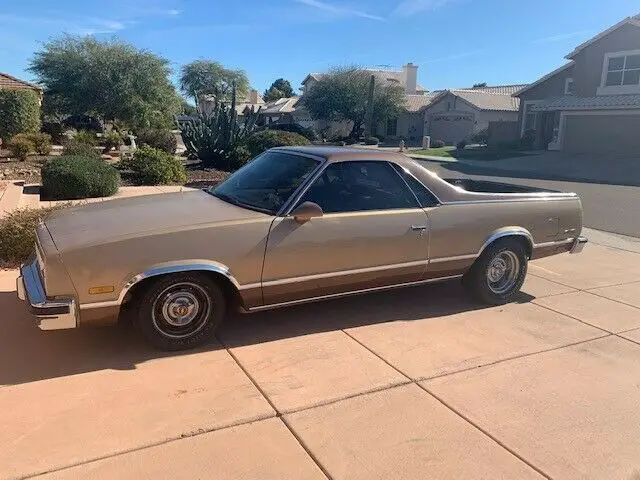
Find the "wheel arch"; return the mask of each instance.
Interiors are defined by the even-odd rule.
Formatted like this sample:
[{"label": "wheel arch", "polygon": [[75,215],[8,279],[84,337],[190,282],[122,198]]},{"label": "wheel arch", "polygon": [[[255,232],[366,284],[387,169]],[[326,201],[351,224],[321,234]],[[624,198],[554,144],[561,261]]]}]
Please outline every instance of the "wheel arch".
[{"label": "wheel arch", "polygon": [[528,258],[532,258],[534,242],[531,233],[526,228],[517,226],[510,226],[508,227],[504,227],[494,231],[487,238],[478,253],[478,257],[491,245],[497,241],[507,238],[513,238],[521,242],[525,248]]},{"label": "wheel arch", "polygon": [[150,284],[153,280],[163,276],[178,273],[202,273],[218,283],[222,288],[225,295],[228,299],[243,305],[244,302],[240,293],[240,286],[238,282],[231,273],[229,268],[219,262],[197,260],[190,262],[174,262],[156,265],[132,277],[124,286],[119,296],[119,302],[121,305],[126,303],[137,296],[141,289]]}]

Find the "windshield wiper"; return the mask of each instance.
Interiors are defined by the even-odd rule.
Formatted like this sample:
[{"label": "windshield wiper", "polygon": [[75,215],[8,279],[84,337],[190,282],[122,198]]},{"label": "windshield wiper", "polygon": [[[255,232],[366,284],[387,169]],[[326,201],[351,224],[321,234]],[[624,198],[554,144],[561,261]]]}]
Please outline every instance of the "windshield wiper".
[{"label": "windshield wiper", "polygon": [[233,205],[271,215],[275,214],[272,210],[250,204],[245,203],[239,200],[234,196],[218,192],[208,189],[206,192],[224,201]]}]

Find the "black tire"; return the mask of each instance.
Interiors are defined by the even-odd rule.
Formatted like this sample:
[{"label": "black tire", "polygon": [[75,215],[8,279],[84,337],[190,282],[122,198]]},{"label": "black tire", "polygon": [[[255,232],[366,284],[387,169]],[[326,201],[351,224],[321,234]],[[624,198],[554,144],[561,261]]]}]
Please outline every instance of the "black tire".
[{"label": "black tire", "polygon": [[191,273],[187,272],[160,277],[141,292],[141,296],[137,304],[137,310],[133,317],[134,324],[146,340],[157,348],[169,351],[185,350],[198,346],[212,339],[216,329],[225,316],[227,302],[220,286],[208,276],[197,272]]},{"label": "black tire", "polygon": [[[513,301],[518,294],[524,282],[527,273],[528,263],[528,257],[524,246],[519,240],[507,238],[495,242],[486,248],[463,278],[463,282],[468,291],[478,300],[489,305],[501,305]],[[508,267],[500,278],[500,271],[504,264]],[[491,278],[497,279],[492,283]],[[512,264],[510,270],[508,264]]]}]

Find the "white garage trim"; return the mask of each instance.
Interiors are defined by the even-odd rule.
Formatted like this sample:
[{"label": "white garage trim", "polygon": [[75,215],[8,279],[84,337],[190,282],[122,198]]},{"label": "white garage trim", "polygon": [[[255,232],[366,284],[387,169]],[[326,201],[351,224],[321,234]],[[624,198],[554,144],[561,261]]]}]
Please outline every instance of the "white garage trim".
[{"label": "white garage trim", "polygon": [[623,110],[614,110],[580,111],[560,112],[559,128],[557,142],[551,142],[548,147],[549,150],[560,150],[564,148],[564,135],[566,127],[566,120],[567,116],[604,116],[627,115],[639,115],[640,111],[636,109],[632,110],[627,109]]}]

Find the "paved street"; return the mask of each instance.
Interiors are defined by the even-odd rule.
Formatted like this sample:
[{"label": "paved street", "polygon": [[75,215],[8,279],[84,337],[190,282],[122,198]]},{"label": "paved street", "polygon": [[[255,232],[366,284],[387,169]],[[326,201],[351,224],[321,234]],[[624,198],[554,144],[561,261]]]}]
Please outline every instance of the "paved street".
[{"label": "paved street", "polygon": [[584,222],[586,226],[596,229],[640,238],[640,187],[623,185],[603,184],[592,182],[542,180],[527,172],[502,171],[491,168],[491,162],[486,162],[486,167],[472,167],[454,162],[439,162],[425,161],[424,165],[444,178],[472,178],[538,187],[561,191],[569,191],[578,193],[582,201],[584,212]]},{"label": "paved street", "polygon": [[591,243],[581,255],[563,255],[533,262],[519,302],[491,309],[471,302],[456,282],[357,297],[234,318],[227,321],[212,344],[184,354],[163,354],[146,347],[128,325],[107,329],[40,332],[15,296],[15,271],[0,271],[0,309],[3,327],[0,346],[0,479],[39,477],[45,479],[305,479],[480,478],[629,479],[640,474],[640,299],[640,254]]}]

